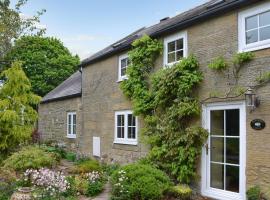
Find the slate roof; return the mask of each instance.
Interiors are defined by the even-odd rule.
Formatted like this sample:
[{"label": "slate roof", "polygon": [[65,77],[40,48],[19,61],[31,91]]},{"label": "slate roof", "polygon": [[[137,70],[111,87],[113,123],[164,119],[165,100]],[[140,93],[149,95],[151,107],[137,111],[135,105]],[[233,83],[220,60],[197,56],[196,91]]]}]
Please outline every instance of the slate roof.
[{"label": "slate roof", "polygon": [[165,19],[154,25],[146,28],[145,27],[138,30],[124,38],[107,47],[93,55],[83,60],[80,65],[83,67],[96,62],[110,56],[123,51],[127,50],[131,47],[131,43],[135,40],[146,34],[152,37],[159,37],[170,33],[175,31],[180,30],[192,25],[192,24],[197,23],[233,10],[238,8],[244,6],[263,0],[211,0],[203,4],[192,9],[175,16],[171,18]]},{"label": "slate roof", "polygon": [[82,85],[81,83],[82,79],[82,75],[80,71],[77,71],[53,90],[43,97],[41,103],[45,103],[58,100],[75,97],[81,96],[81,91]]}]

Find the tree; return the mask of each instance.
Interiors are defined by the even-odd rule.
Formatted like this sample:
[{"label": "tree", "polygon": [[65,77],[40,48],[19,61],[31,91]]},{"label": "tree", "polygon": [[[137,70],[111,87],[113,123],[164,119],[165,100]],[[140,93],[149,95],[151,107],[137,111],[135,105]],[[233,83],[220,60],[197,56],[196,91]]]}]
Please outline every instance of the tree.
[{"label": "tree", "polygon": [[36,111],[33,107],[37,105],[40,101],[40,97],[36,95],[31,92],[31,86],[30,82],[23,71],[20,62],[14,62],[10,68],[6,70],[1,73],[1,77],[4,79],[4,83],[0,90],[0,152],[3,153],[30,139],[33,130],[38,116]]},{"label": "tree", "polygon": [[43,96],[53,89],[67,78],[76,71],[79,63],[79,56],[73,56],[67,48],[63,44],[60,40],[50,37],[28,36],[22,36],[21,38],[15,41],[15,44],[5,58],[8,60],[15,61],[22,61],[23,63],[22,67],[27,76],[30,80],[32,86],[33,92],[41,96]]},{"label": "tree", "polygon": [[18,1],[14,9],[10,8],[10,0],[0,0],[0,62],[3,62],[3,58],[10,49],[12,46],[12,42],[13,40],[18,38],[23,35],[29,34],[33,34],[42,35],[45,31],[45,29],[39,27],[36,25],[40,22],[39,20],[40,16],[46,11],[42,10],[38,12],[35,16],[29,17],[23,17],[22,13],[21,12],[21,7],[27,3],[27,0],[18,0]]}]

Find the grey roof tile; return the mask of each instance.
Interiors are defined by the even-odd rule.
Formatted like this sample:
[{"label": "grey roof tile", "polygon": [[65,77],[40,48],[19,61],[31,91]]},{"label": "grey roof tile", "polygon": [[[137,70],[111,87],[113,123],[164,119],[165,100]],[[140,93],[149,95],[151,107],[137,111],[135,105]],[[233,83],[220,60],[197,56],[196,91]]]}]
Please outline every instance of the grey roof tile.
[{"label": "grey roof tile", "polygon": [[[236,8],[256,2],[263,0],[211,0],[207,2],[194,8],[166,20],[164,20],[152,26],[146,28],[142,28],[132,33],[126,37],[107,47],[93,55],[85,59],[81,62],[81,66],[84,67],[88,65],[104,58],[125,50],[129,49],[132,42],[145,34],[153,37],[157,37],[178,30],[176,29],[181,29],[191,25],[193,23],[201,21],[199,20],[204,20],[217,15]],[[116,46],[116,44],[120,44]]]},{"label": "grey roof tile", "polygon": [[81,86],[82,76],[80,71],[78,71],[73,74],[67,79],[54,89],[42,98],[41,104],[42,103],[58,100],[65,98],[79,96],[81,96]]}]

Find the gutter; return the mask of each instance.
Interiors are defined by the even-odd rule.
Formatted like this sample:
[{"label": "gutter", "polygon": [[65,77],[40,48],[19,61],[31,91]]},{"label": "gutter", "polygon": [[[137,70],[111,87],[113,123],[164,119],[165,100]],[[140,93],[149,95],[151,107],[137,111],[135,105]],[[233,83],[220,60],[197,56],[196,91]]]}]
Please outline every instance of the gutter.
[{"label": "gutter", "polygon": [[[240,7],[249,5],[256,2],[258,2],[261,0],[237,0],[227,3],[226,0],[223,4],[219,4],[212,8],[207,9],[206,11],[189,19],[180,22],[164,29],[158,31],[149,35],[154,38],[155,38],[177,31],[177,30],[185,28],[199,22],[203,21],[208,18],[216,16],[217,14],[221,14],[240,8]],[[118,53],[122,52],[131,48],[131,43],[125,45],[100,56],[91,60],[83,62],[78,66],[83,67],[109,57]],[[138,38],[138,37],[133,40],[133,41]]]},{"label": "gutter", "polygon": [[74,94],[61,97],[54,98],[46,100],[41,101],[40,104],[44,104],[56,101],[64,100],[77,97],[81,97],[82,95],[82,93],[78,93]]}]

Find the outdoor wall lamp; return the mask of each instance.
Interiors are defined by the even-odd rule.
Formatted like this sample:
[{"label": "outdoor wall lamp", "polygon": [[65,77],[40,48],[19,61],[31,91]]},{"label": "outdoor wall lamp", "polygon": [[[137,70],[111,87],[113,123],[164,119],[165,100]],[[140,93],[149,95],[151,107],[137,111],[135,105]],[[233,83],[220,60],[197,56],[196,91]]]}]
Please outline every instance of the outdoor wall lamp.
[{"label": "outdoor wall lamp", "polygon": [[249,107],[251,110],[252,111],[260,105],[260,101],[256,95],[253,89],[249,87],[245,93],[245,99],[247,107]]}]

